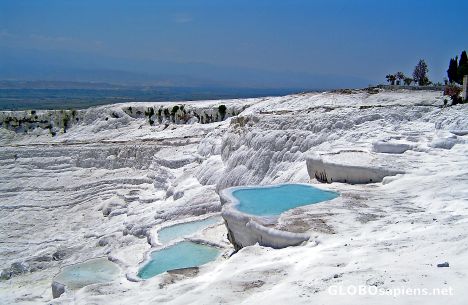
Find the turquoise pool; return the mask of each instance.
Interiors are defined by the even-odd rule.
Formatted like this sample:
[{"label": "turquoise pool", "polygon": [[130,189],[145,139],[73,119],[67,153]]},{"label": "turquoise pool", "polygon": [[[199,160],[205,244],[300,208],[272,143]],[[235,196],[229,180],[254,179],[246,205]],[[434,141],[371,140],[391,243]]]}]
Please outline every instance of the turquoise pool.
[{"label": "turquoise pool", "polygon": [[199,266],[207,263],[217,258],[220,252],[217,248],[205,245],[203,245],[187,241],[183,241],[163,249],[152,252],[150,261],[143,266],[138,273],[138,276],[143,279],[147,279],[170,270]]},{"label": "turquoise pool", "polygon": [[120,268],[115,264],[111,262],[106,258],[98,258],[86,262],[64,267],[62,271],[53,280],[65,285],[71,289],[78,289],[88,285],[99,283],[106,283],[115,280],[120,274]]},{"label": "turquoise pool", "polygon": [[322,190],[312,186],[300,184],[286,184],[282,185],[251,188],[241,188],[233,191],[232,194],[238,201],[236,208],[240,211],[251,215],[262,216],[276,216],[290,209],[319,202],[334,199],[340,195],[335,192]]},{"label": "turquoise pool", "polygon": [[203,220],[188,222],[175,225],[164,228],[158,231],[158,238],[159,242],[164,244],[177,239],[186,236],[193,234],[196,232],[206,228],[212,225],[221,221],[221,217],[214,216],[216,217],[211,217]]}]

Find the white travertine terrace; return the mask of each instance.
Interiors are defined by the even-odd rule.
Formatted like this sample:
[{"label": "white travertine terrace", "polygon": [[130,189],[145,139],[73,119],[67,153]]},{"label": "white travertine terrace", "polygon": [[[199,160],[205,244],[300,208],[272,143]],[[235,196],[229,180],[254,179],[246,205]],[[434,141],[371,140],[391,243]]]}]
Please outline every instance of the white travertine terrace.
[{"label": "white travertine terrace", "polygon": [[[242,187],[234,187],[222,190],[220,193],[221,202],[223,206],[221,215],[224,218],[226,227],[228,231],[228,238],[237,250],[247,246],[258,244],[264,246],[275,248],[281,248],[298,245],[310,239],[310,234],[290,232],[276,229],[272,227],[279,217],[266,217],[250,215],[242,212],[236,208],[237,200],[232,193],[239,189],[244,189],[249,187],[244,186]],[[266,185],[262,186],[251,186],[255,188],[264,187],[271,187]]]},{"label": "white travertine terrace", "polygon": [[[356,151],[346,150],[333,153],[312,153],[307,155],[306,159],[307,169],[310,177],[322,182],[332,183],[333,182],[340,182],[352,184],[360,184],[381,182],[385,176],[394,176],[405,172],[398,169],[397,164],[389,162],[390,157],[362,151]],[[391,158],[395,163],[395,158]]]},{"label": "white travertine terrace", "polygon": [[[466,304],[468,224],[468,140],[468,108],[466,104],[445,107],[442,91],[356,91],[311,93],[243,100],[184,102],[187,110],[213,123],[178,120],[155,120],[152,126],[144,113],[148,108],[173,107],[182,103],[125,103],[79,110],[65,134],[60,128],[65,116],[56,111],[36,111],[46,128],[52,120],[51,130],[34,125],[30,112],[1,112],[0,118],[7,120],[0,128],[0,300],[0,304],[186,304],[196,302],[203,304],[334,304],[349,303],[365,305],[395,303],[394,297],[356,296],[352,299],[329,295],[328,290],[332,285],[360,284],[392,290],[402,286],[435,288],[452,287],[455,295],[448,297],[420,297],[400,295],[397,300],[406,304],[439,304],[443,302]],[[360,151],[378,159],[374,166],[406,172],[399,175],[385,177],[382,183],[355,184],[331,182],[326,188],[339,191],[341,196],[331,201],[290,210],[281,215],[274,229],[310,235],[310,241],[299,246],[274,249],[257,245],[245,247],[230,257],[234,249],[226,237],[227,231],[224,225],[215,226],[190,238],[220,244],[228,254],[201,268],[196,276],[161,275],[142,282],[133,282],[131,277],[154,246],[152,238],[156,229],[177,223],[201,219],[221,211],[218,190],[244,185],[267,185],[285,183],[320,183],[307,172],[307,156],[316,152],[326,161],[336,157],[329,153]],[[121,277],[111,283],[90,285],[74,291],[68,290],[54,300],[50,286],[61,267],[105,255],[123,269]],[[395,147],[374,147],[376,143],[407,143],[412,148],[396,154]],[[226,105],[228,119],[215,121],[220,104]],[[436,264],[449,262],[449,268],[438,268]],[[340,164],[353,165],[342,158]]]}]

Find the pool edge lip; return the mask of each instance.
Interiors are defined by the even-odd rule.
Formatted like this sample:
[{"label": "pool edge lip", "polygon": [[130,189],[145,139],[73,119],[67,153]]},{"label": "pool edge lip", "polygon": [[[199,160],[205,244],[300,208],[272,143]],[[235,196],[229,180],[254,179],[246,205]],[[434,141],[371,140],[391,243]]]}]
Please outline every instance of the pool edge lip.
[{"label": "pool edge lip", "polygon": [[[296,246],[310,240],[311,235],[306,233],[297,233],[266,227],[261,223],[270,220],[277,220],[284,212],[274,216],[270,216],[252,215],[238,210],[237,205],[241,202],[232,194],[236,191],[241,189],[264,188],[273,188],[288,185],[301,185],[316,188],[328,192],[339,194],[338,192],[317,187],[307,183],[283,183],[279,184],[238,186],[227,188],[220,191],[219,194],[222,206],[221,215],[223,218],[228,231],[228,235],[231,235],[229,239],[237,250],[243,247],[253,245],[257,243],[262,246],[266,246],[274,248],[284,248],[290,246]],[[230,222],[233,227],[240,224],[249,232],[234,232],[230,226]],[[250,233],[252,236],[246,236]],[[337,198],[324,201],[329,201]]]}]

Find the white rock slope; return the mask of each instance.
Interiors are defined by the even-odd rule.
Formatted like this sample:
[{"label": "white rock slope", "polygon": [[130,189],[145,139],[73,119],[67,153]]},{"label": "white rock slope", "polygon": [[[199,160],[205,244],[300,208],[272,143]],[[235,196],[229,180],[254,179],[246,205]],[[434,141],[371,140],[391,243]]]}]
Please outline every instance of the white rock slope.
[{"label": "white rock slope", "polygon": [[[468,130],[468,108],[464,105],[443,108],[443,96],[437,92],[381,92],[377,94],[357,91],[350,93],[314,93],[261,99],[183,103],[195,113],[208,113],[209,121],[159,119],[143,114],[151,106],[157,114],[162,104],[121,104],[88,109],[80,112],[80,119],[63,130],[59,117],[51,128],[16,126],[19,119],[33,114],[3,113],[1,117],[17,117],[0,127],[0,270],[0,304],[7,304],[192,304],[313,304],[467,304],[468,297],[465,287],[468,280],[468,147],[464,131]],[[341,191],[339,200],[291,210],[278,220],[277,229],[283,228],[310,235],[312,241],[301,246],[278,249],[256,246],[245,247],[230,258],[226,255],[200,268],[197,276],[163,275],[141,282],[129,281],[150,248],[151,234],[159,227],[219,212],[221,207],[217,191],[231,186],[291,182],[319,182],[309,178],[306,163],[307,156],[314,153],[323,154],[343,151],[360,151],[377,156],[385,164],[395,165],[405,173],[389,177],[378,183],[352,184],[329,181],[327,188]],[[111,283],[88,286],[76,291],[67,291],[60,298],[52,300],[51,281],[61,266],[107,255],[124,270],[122,277]],[[392,292],[400,288],[418,289],[451,288],[453,296],[374,295],[335,296],[330,288],[336,285],[345,288],[351,285],[362,285]],[[205,231],[192,238],[220,245],[228,252],[234,250],[227,241],[225,228],[221,225]],[[227,105],[227,120],[214,120],[220,104]],[[407,143],[410,149],[381,146],[373,143]],[[436,264],[449,262],[449,268],[438,268]],[[162,112],[177,104],[164,104]]]}]

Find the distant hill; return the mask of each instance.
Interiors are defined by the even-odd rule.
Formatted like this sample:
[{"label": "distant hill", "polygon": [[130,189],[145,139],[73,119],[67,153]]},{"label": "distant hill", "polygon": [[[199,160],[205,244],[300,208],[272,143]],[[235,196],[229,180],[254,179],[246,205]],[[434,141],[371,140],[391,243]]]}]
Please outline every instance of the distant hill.
[{"label": "distant hill", "polygon": [[18,81],[4,80],[0,80],[0,89],[119,89],[126,88],[125,86],[106,83],[98,82],[83,82],[61,81]]},{"label": "distant hill", "polygon": [[[153,60],[134,60],[101,56],[92,56],[80,53],[51,51],[27,50],[20,51],[3,48],[0,60],[0,79],[4,80],[53,82],[104,83],[129,86],[184,87],[257,88],[302,88],[308,90],[363,87],[369,85],[371,81],[350,75],[331,75],[317,74],[313,72],[275,71],[274,65],[271,71],[245,67],[223,66],[196,62],[191,63],[168,62]],[[30,84],[36,86],[40,84]]]}]

